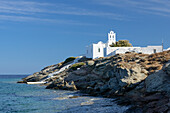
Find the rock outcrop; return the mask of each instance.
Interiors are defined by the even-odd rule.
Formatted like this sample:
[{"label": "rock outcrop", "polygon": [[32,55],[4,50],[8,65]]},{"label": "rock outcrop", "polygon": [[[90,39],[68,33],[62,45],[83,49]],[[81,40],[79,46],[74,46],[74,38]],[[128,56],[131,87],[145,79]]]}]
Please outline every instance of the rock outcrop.
[{"label": "rock outcrop", "polygon": [[[92,95],[101,95],[107,97],[119,97],[118,103],[120,104],[133,105],[127,112],[146,112],[150,113],[155,112],[168,112],[170,103],[169,102],[170,87],[169,83],[170,79],[170,51],[165,51],[163,52],[149,55],[147,54],[130,53],[122,54],[118,54],[113,56],[100,58],[92,60],[84,57],[80,59],[78,63],[74,64],[67,69],[53,76],[47,80],[47,88],[53,89],[74,90],[79,90],[85,93]],[[51,73],[55,72],[61,69],[65,65],[70,63],[63,64],[63,62],[58,64],[50,66],[45,68],[39,72],[35,73],[34,74],[23,79],[24,82],[35,81],[39,81],[47,77]]]},{"label": "rock outcrop", "polygon": [[170,61],[164,65],[162,70],[160,70],[150,75],[143,81],[137,87],[130,91],[125,93],[124,97],[125,97],[121,103],[123,103],[125,99],[126,100],[130,100],[127,102],[131,102],[132,105],[133,103],[133,107],[128,110],[129,113],[133,111],[133,112],[139,110],[146,113],[164,113],[169,112],[170,104],[169,100],[170,98],[170,74],[168,73],[170,69]]}]

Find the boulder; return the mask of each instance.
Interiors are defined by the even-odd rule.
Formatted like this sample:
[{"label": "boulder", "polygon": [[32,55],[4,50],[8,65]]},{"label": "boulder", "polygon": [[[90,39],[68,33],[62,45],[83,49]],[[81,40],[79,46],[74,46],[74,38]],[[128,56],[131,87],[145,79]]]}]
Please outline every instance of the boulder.
[{"label": "boulder", "polygon": [[45,88],[47,89],[59,89],[65,86],[64,84],[64,80],[59,82],[58,81],[54,81]]},{"label": "boulder", "polygon": [[107,83],[108,88],[112,90],[112,92],[115,92],[120,89],[120,88],[117,78],[111,78]]},{"label": "boulder", "polygon": [[77,90],[77,89],[73,81],[69,82],[62,81],[60,82],[56,81],[52,83],[47,86],[46,89],[57,89],[70,90]]},{"label": "boulder", "polygon": [[146,91],[148,92],[161,91],[165,91],[169,93],[170,93],[170,78],[169,74],[170,64],[167,65],[166,63],[163,69],[164,70],[161,70],[148,76],[145,80]]},{"label": "boulder", "polygon": [[170,61],[169,61],[164,65],[163,69],[166,73],[166,74],[170,75]]},{"label": "boulder", "polygon": [[92,60],[90,60],[86,62],[86,65],[91,66],[92,66],[96,63]]},{"label": "boulder", "polygon": [[121,74],[125,76],[121,79],[121,81],[126,83],[129,84],[134,84],[140,82],[146,78],[148,76],[146,75],[145,74],[141,72],[141,68],[140,65],[134,65],[134,67],[132,67],[129,71],[128,69],[124,69],[123,74]]},{"label": "boulder", "polygon": [[68,90],[77,90],[76,85],[75,87],[74,81],[72,81],[68,83],[66,81],[65,86],[63,89]]}]

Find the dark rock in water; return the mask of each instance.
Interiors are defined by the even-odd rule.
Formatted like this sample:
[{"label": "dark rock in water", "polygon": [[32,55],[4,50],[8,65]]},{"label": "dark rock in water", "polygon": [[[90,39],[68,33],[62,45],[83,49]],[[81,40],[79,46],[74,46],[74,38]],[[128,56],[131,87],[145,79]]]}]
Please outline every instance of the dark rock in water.
[{"label": "dark rock in water", "polygon": [[24,81],[19,81],[16,83],[27,83]]}]

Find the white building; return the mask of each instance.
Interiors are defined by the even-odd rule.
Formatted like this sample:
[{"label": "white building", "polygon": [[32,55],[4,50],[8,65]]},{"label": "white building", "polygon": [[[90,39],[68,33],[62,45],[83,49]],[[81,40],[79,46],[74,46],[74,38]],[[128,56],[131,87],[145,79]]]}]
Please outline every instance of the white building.
[{"label": "white building", "polygon": [[95,59],[96,58],[109,56],[114,55],[119,53],[132,52],[140,53],[149,54],[160,52],[162,52],[163,49],[162,46],[155,46],[139,47],[110,47],[111,44],[116,43],[116,33],[114,31],[110,31],[110,33],[108,33],[108,39],[107,43],[104,43],[100,41],[96,44],[94,44],[94,43],[88,46],[87,45],[86,57]]},{"label": "white building", "polygon": [[166,49],[167,51],[170,50],[170,47]]}]

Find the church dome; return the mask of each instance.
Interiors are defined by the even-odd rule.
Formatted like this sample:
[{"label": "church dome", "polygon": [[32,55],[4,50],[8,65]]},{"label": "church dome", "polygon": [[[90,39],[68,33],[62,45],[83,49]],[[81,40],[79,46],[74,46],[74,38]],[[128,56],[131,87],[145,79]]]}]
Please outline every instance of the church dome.
[{"label": "church dome", "polygon": [[98,44],[103,44],[103,42],[101,41],[99,41]]},{"label": "church dome", "polygon": [[111,29],[110,34],[114,34],[114,30],[113,32]]}]

